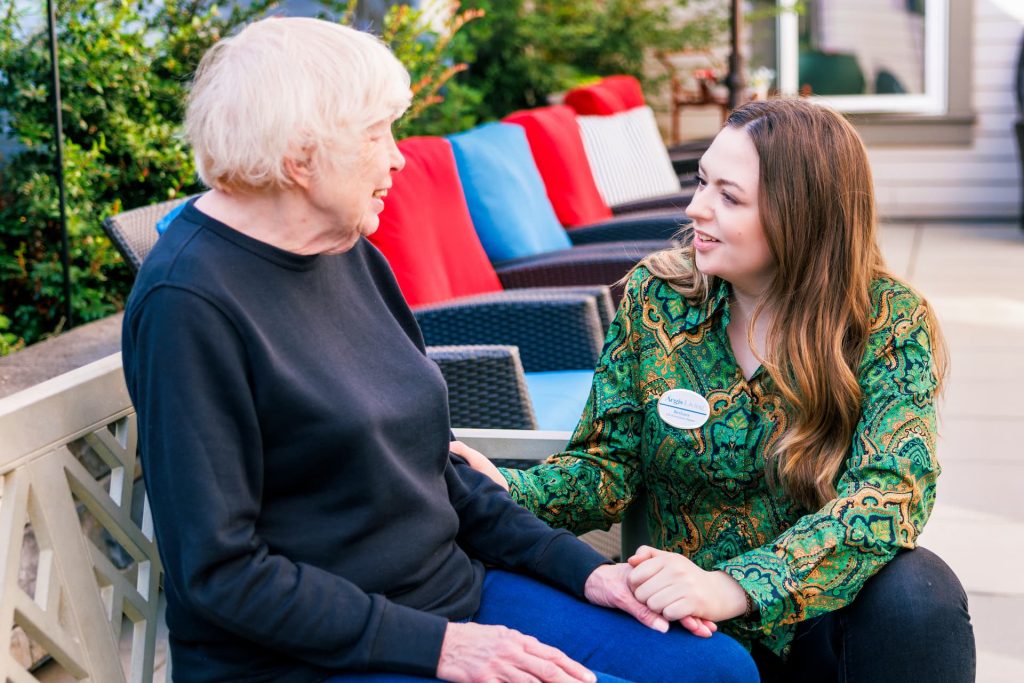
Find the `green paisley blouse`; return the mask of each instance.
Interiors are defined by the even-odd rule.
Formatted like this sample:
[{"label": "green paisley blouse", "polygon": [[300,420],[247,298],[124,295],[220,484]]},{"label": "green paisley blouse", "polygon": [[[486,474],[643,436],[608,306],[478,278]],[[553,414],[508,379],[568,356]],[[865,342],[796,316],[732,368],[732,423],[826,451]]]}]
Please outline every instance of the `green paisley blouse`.
[{"label": "green paisley blouse", "polygon": [[[836,485],[838,496],[816,511],[802,508],[765,480],[765,461],[792,418],[769,374],[760,368],[748,382],[736,362],[728,338],[730,286],[720,281],[707,302],[695,306],[642,267],[630,277],[623,301],[611,326],[584,412],[565,452],[528,471],[504,470],[512,497],[551,524],[579,533],[617,523],[641,487],[648,493],[647,523],[654,546],[684,554],[702,568],[723,570],[738,581],[759,608],[752,617],[734,619],[723,627],[747,645],[757,640],[784,657],[797,622],[843,607],[852,601],[864,583],[902,548],[913,548],[933,506],[939,466],[935,458],[935,379],[925,305],[913,291],[891,279],[875,279],[871,288],[873,312],[868,345],[857,375],[863,392],[862,414]],[[687,430],[671,427],[659,417],[656,403],[664,391],[687,388],[707,398],[712,414],[703,427]]]}]

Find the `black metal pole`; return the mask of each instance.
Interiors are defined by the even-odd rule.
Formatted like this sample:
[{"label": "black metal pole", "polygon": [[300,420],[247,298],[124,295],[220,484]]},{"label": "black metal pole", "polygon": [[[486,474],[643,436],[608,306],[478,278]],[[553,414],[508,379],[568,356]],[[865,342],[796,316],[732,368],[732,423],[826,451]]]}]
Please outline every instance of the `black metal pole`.
[{"label": "black metal pole", "polygon": [[55,9],[53,0],[47,0],[52,82],[55,154],[55,169],[59,198],[59,215],[61,227],[61,258],[63,277],[65,330],[74,326],[71,287],[71,278],[69,252],[69,238],[67,225],[65,184],[63,169],[62,114],[61,110],[62,104],[59,72]]},{"label": "black metal pole", "polygon": [[729,72],[727,78],[728,92],[728,106],[731,110],[742,104],[741,100],[745,86],[742,67],[741,40],[743,21],[742,4],[741,0],[732,0],[731,5],[730,30],[730,42],[731,50],[729,58]]}]

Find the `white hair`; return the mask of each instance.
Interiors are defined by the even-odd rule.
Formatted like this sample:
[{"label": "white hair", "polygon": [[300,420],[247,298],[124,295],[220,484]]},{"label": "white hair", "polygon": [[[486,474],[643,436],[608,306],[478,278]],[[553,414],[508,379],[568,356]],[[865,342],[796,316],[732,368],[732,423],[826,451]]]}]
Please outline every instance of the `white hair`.
[{"label": "white hair", "polygon": [[407,71],[379,38],[335,23],[314,18],[272,18],[254,22],[235,36],[220,40],[202,58],[192,85],[185,119],[185,135],[192,144],[199,176],[206,185],[223,190],[281,188],[292,184],[284,169],[285,159],[308,160],[315,168],[336,167],[359,153],[363,134],[370,125],[399,117],[411,103],[410,79]]}]

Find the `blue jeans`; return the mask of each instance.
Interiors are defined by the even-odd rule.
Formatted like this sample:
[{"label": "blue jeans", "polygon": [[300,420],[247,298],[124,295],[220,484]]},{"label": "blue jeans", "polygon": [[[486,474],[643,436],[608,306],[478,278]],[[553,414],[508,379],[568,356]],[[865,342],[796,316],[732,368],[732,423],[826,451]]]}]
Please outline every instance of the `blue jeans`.
[{"label": "blue jeans", "polygon": [[976,662],[975,643],[964,591],[951,569],[933,553],[923,548],[900,552],[865,584],[852,603],[839,610],[799,623],[788,659],[783,661],[760,645],[754,647],[754,655],[765,683],[787,683],[791,681],[814,681],[822,683],[850,683],[864,681],[875,683],[974,683]]},{"label": "blue jeans", "polygon": [[[503,625],[534,637],[542,642],[557,648],[590,669],[605,683],[632,681],[647,683],[730,682],[753,682],[759,680],[755,664],[748,653],[734,640],[719,632],[707,639],[694,636],[675,624],[666,635],[651,630],[623,612],[594,606],[528,577],[499,570],[490,570],[485,577],[480,608],[470,621],[482,624]],[[325,683],[411,683],[428,679],[413,676],[379,673],[375,674],[344,674],[332,677]]]}]

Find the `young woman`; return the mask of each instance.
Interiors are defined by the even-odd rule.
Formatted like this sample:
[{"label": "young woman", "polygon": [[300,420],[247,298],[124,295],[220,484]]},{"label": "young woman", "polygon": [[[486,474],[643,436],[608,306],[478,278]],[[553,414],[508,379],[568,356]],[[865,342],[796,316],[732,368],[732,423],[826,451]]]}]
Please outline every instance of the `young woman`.
[{"label": "young woman", "polygon": [[648,527],[655,547],[641,547],[633,557],[630,582],[637,598],[670,620],[697,617],[718,622],[751,647],[764,680],[974,681],[974,642],[963,590],[949,568],[927,550],[913,548],[934,504],[937,477],[935,405],[947,363],[935,315],[921,296],[887,271],[878,246],[872,182],[864,146],[852,126],[830,109],[800,99],[753,102],[734,111],[701,161],[698,191],[687,211],[693,221],[691,238],[680,248],[647,257],[632,273],[596,373],[587,406],[566,451],[530,471],[500,471],[460,445],[453,448],[508,488],[513,498],[549,523],[579,533],[615,523],[641,491],[646,491]]}]

